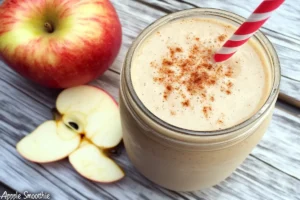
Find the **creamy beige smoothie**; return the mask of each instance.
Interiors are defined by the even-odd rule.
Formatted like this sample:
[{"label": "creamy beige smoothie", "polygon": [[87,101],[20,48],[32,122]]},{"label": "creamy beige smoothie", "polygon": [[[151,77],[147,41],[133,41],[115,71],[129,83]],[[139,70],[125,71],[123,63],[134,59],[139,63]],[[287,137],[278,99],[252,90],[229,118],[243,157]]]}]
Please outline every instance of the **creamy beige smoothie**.
[{"label": "creamy beige smoothie", "polygon": [[275,102],[277,98],[280,78],[279,62],[275,50],[263,34],[258,33],[242,46],[235,55],[225,62],[219,63],[214,62],[213,55],[226,41],[233,33],[244,19],[226,11],[205,9],[194,9],[171,14],[159,20],[147,28],[134,42],[127,55],[121,75],[120,100],[120,108],[125,147],[129,157],[135,167],[145,176],[152,181],[168,189],[179,191],[191,191],[210,187],[219,183],[227,177],[243,162],[265,133],[270,121]]},{"label": "creamy beige smoothie", "polygon": [[132,61],[131,72],[131,76],[134,89],[137,95],[147,109],[159,118],[164,121],[175,126],[191,130],[204,131],[208,131],[227,128],[238,124],[253,116],[262,106],[265,102],[270,92],[270,68],[263,57],[263,53],[259,51],[254,42],[248,42],[240,48],[238,52],[230,59],[222,63],[215,63],[213,59],[213,55],[234,32],[236,28],[229,24],[212,19],[190,18],[185,18],[167,24],[161,27],[148,37],[143,42],[136,50]]}]

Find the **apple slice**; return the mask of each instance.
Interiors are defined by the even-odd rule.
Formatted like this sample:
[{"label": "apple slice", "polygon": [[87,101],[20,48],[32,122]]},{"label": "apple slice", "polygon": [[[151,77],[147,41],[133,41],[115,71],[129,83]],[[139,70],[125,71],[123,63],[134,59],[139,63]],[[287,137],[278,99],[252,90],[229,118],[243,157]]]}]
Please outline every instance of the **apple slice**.
[{"label": "apple slice", "polygon": [[61,114],[65,114],[69,112],[79,112],[88,115],[93,112],[98,111],[107,111],[112,112],[110,111],[119,110],[117,104],[111,96],[101,89],[97,87],[88,85],[83,85],[74,87],[63,90],[59,95],[56,101],[56,108]]},{"label": "apple slice", "polygon": [[71,164],[75,169],[78,173],[87,178],[94,181],[106,183],[113,182],[119,180],[124,177],[125,174],[117,164],[109,158],[99,149],[94,145],[85,140],[84,140],[78,149],[69,155],[69,160]]},{"label": "apple slice", "polygon": [[104,149],[110,149],[118,145],[122,139],[122,135],[120,117],[118,106],[112,97],[102,90],[92,86],[84,85],[66,89],[59,94],[56,103],[56,110],[52,110],[55,120],[45,122],[34,131],[20,141],[17,145],[17,149],[21,155],[29,160],[36,162],[43,163],[55,161],[69,156],[69,159],[74,168],[83,176],[91,180],[101,182],[114,182],[124,177],[124,173],[119,166],[104,153]]},{"label": "apple slice", "polygon": [[119,112],[111,112],[105,111],[107,112],[95,112],[88,116],[87,121],[87,125],[85,130],[86,132],[86,137],[91,140],[94,144],[103,149],[106,149],[111,148],[117,146],[120,142],[122,138],[122,133],[120,119]]},{"label": "apple slice", "polygon": [[83,134],[96,145],[101,148],[106,149],[111,148],[117,146],[120,142],[122,138],[121,124],[120,119],[119,110],[117,104],[111,96],[104,91],[99,88],[92,86],[86,85],[79,86],[67,89],[60,93],[57,99],[56,103],[56,107],[59,112],[63,117],[64,124],[70,124],[75,131]]},{"label": "apple slice", "polygon": [[38,127],[30,134],[25,137],[18,143],[16,147],[18,152],[25,158],[31,161],[40,163],[44,163],[51,162],[65,158],[79,146],[81,138],[81,136],[75,133],[69,128],[61,122],[57,122],[53,121],[47,121],[42,124]]}]

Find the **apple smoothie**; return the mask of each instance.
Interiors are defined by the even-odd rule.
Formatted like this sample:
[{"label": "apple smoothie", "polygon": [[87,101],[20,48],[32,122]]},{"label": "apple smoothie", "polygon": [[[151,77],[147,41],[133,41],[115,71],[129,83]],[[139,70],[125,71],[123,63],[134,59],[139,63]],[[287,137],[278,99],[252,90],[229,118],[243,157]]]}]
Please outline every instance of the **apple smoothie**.
[{"label": "apple smoothie", "polygon": [[157,29],[157,31],[148,36],[142,44],[137,49],[132,59],[131,74],[132,83],[135,91],[138,97],[146,108],[157,117],[166,122],[172,125],[189,130],[208,131],[229,128],[242,122],[254,115],[262,106],[265,102],[270,92],[270,69],[255,43],[250,41],[240,48],[236,55],[227,61],[222,63],[216,63],[213,59],[213,55],[234,32],[236,27],[214,19],[196,18],[183,18],[169,23]]},{"label": "apple smoothie", "polygon": [[125,146],[129,157],[137,169],[150,180],[169,189],[180,191],[191,191],[213,186],[228,177],[243,161],[260,140],[267,128],[278,92],[279,77],[280,77],[278,61],[274,50],[261,32],[244,44],[233,57],[223,63],[216,63],[213,59],[214,54],[234,32],[243,19],[233,14],[218,10],[208,9],[193,9],[172,14],[159,20],[144,31],[133,45],[127,56],[122,75],[120,106]]}]

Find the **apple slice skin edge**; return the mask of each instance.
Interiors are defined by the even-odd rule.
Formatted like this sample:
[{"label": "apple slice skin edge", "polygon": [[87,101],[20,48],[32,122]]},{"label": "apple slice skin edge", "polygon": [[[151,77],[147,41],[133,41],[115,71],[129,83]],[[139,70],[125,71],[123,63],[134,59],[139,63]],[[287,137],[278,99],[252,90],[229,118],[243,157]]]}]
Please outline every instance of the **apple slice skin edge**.
[{"label": "apple slice skin edge", "polygon": [[[120,178],[116,180],[109,182],[100,182],[102,181],[92,179],[85,176],[74,168],[74,169],[79,175],[88,180],[92,181],[96,183],[107,184],[112,184],[117,182],[121,180],[125,177],[125,173],[123,169],[121,167],[120,170],[122,170],[124,174],[123,177]],[[69,161],[70,163],[70,160]]]},{"label": "apple slice skin edge", "polygon": [[105,90],[97,86],[91,85],[86,85],[89,86],[94,87],[100,90],[109,96],[113,101],[116,105],[118,107],[119,107],[118,102],[114,99],[112,95],[110,94]]},{"label": "apple slice skin edge", "polygon": [[[112,95],[105,90],[97,86],[92,85],[88,85],[94,87],[102,91],[108,95],[113,101],[118,108],[119,108],[119,106],[118,102],[114,99]],[[100,147],[101,149],[106,150],[108,151],[113,149],[117,147],[118,145],[122,143],[123,139],[120,140],[120,141],[116,146],[112,147]]]},{"label": "apple slice skin edge", "polygon": [[[39,129],[41,129],[43,125],[51,123],[51,122],[55,124],[56,127],[56,122],[52,121],[46,121],[40,125],[32,132],[24,137],[17,143],[16,148],[17,152],[25,159],[31,162],[43,164],[55,162],[66,158],[67,157],[79,147],[80,143],[80,139],[79,138],[78,143],[76,146],[75,145],[73,150],[67,153],[52,160],[40,161],[28,158],[31,157],[27,155],[23,153],[22,152],[22,148],[25,148],[23,147],[22,146],[22,142],[30,137],[31,134],[41,134],[43,133],[33,133]],[[57,134],[56,132],[55,134]]]},{"label": "apple slice skin edge", "polygon": [[[18,150],[17,151],[24,159],[29,161],[33,163],[40,164],[45,164],[52,163],[63,160],[64,159],[68,157],[70,155],[66,155],[62,157],[55,160],[49,161],[38,161],[32,160],[26,157]],[[71,152],[70,154],[74,152],[75,151],[77,150],[75,148],[75,150]]]},{"label": "apple slice skin edge", "polygon": [[[78,149],[73,152],[69,155],[69,161],[73,167],[76,172],[83,177],[94,182],[105,184],[108,184],[113,183],[119,181],[125,177],[125,173],[123,169],[116,163],[115,162],[115,161],[110,158],[95,145],[89,142],[82,141],[82,142]],[[95,148],[99,151],[99,155],[101,152],[101,154],[103,153],[105,157],[105,159],[109,159],[111,163],[112,162],[113,162],[115,166],[113,167],[117,167],[122,173],[122,177],[121,175],[119,178],[112,181],[102,181],[98,180],[88,177],[82,173],[81,173],[79,169],[77,169],[76,165],[73,161],[74,157],[74,154],[76,157],[76,151],[80,151],[82,146],[86,145],[86,144],[93,148]]]}]

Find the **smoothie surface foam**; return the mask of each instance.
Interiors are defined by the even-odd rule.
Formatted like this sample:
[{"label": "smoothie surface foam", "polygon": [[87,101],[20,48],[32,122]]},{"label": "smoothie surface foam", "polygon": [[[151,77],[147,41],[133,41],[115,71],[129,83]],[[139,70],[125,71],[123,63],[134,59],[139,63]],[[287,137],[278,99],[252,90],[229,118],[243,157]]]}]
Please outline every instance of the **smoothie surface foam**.
[{"label": "smoothie surface foam", "polygon": [[193,17],[177,20],[164,25],[152,32],[136,49],[132,59],[131,74],[132,83],[135,91],[138,97],[147,109],[160,119],[172,125],[189,130],[206,131],[210,131],[228,128],[238,124],[246,120],[255,114],[262,106],[265,102],[270,92],[270,67],[266,60],[262,50],[258,48],[255,41],[251,39],[240,48],[237,53],[228,60],[221,63],[215,63],[213,60],[213,55],[226,41],[235,31],[236,27],[216,19],[206,19]]}]

